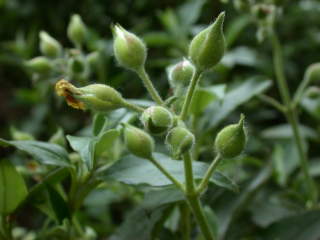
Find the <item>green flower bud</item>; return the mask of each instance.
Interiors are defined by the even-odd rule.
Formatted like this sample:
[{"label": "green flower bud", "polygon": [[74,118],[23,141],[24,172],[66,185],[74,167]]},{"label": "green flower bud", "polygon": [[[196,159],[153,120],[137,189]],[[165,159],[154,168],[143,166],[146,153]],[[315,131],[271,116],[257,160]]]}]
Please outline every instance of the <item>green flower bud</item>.
[{"label": "green flower bud", "polygon": [[223,32],[223,25],[225,14],[223,11],[217,18],[213,24],[196,35],[191,42],[189,48],[189,56],[192,61],[196,67],[198,71],[203,71],[209,69],[215,65],[220,61],[224,54],[225,50],[225,40]]},{"label": "green flower bud", "polygon": [[138,128],[134,127],[130,125],[125,125],[124,134],[125,141],[128,149],[131,153],[137,156],[142,158],[149,159],[152,157],[152,153],[154,150],[154,141],[151,136],[142,130]]},{"label": "green flower bud", "polygon": [[71,18],[70,22],[67,29],[67,35],[70,40],[76,45],[80,45],[83,44],[86,38],[87,29],[81,18],[78,14],[74,14]]},{"label": "green flower bud", "polygon": [[42,53],[42,54],[46,56],[55,58],[61,55],[62,51],[62,48],[59,42],[44,31],[41,31],[39,35],[40,37],[40,50]]},{"label": "green flower bud", "polygon": [[314,63],[309,66],[308,67],[305,73],[305,78],[309,78],[309,83],[310,83],[316,80],[320,80],[320,63]]},{"label": "green flower bud", "polygon": [[237,124],[233,124],[226,127],[221,130],[218,134],[215,141],[215,148],[218,153],[224,158],[233,158],[239,155],[240,155],[244,148],[246,143],[246,134],[244,126],[244,115],[241,115],[239,122]]},{"label": "green flower bud", "polygon": [[147,108],[143,113],[140,120],[143,122],[145,129],[149,131],[151,133],[156,135],[165,133],[166,131],[172,127],[173,123],[173,117],[170,111],[169,112],[166,108],[159,106],[154,106]]},{"label": "green flower bud", "polygon": [[143,67],[145,63],[147,53],[145,45],[142,40],[132,33],[127,31],[119,25],[115,25],[113,29],[114,38],[114,42],[113,46],[115,57],[119,64],[124,67],[132,70],[136,71]]},{"label": "green flower bud", "polygon": [[102,84],[92,84],[81,88],[77,88],[65,80],[61,80],[56,83],[56,91],[59,96],[64,96],[66,99],[68,104],[74,108],[79,109],[89,109],[100,112],[104,112],[120,108],[124,106],[125,102],[120,93],[113,88],[109,86]]},{"label": "green flower bud", "polygon": [[31,71],[36,72],[41,74],[45,74],[51,71],[52,69],[52,64],[48,58],[41,56],[39,56],[25,62],[25,66],[31,70]]},{"label": "green flower bud", "polygon": [[249,10],[250,4],[248,0],[234,0],[233,3],[235,8],[239,11],[245,11]]},{"label": "green flower bud", "polygon": [[306,96],[312,99],[316,99],[320,97],[320,88],[315,86],[313,86],[309,87],[306,91]]},{"label": "green flower bud", "polygon": [[176,127],[171,130],[170,131],[166,137],[166,143],[169,148],[172,152],[175,157],[177,157],[182,154],[188,151],[193,147],[195,140],[194,135],[187,129],[183,127],[177,126],[179,127]]},{"label": "green flower bud", "polygon": [[187,86],[191,80],[192,77],[195,71],[195,69],[191,62],[189,60],[185,59],[184,60],[171,67],[169,70],[169,82],[172,87],[174,87],[178,85]]}]

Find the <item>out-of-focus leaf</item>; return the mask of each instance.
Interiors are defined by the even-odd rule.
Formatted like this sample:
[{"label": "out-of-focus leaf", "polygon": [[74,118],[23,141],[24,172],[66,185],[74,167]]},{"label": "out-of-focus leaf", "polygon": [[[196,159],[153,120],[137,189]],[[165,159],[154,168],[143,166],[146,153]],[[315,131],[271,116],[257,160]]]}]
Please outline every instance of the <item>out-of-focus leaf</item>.
[{"label": "out-of-focus leaf", "polygon": [[269,227],[264,234],[265,239],[273,239],[290,240],[294,239],[295,240],[318,240],[320,237],[320,210],[315,210],[311,211],[307,211],[300,214],[282,219],[280,221],[276,222]]},{"label": "out-of-focus leaf", "polygon": [[[282,125],[273,126],[262,131],[261,136],[262,134],[262,137],[270,139],[291,139],[293,138],[293,134],[291,126],[288,124],[280,124]],[[316,131],[313,129],[306,126],[300,124],[299,127],[300,132],[302,136],[303,137],[309,139],[316,140],[318,139],[318,135]]]},{"label": "out-of-focus leaf", "polygon": [[189,0],[181,6],[180,6],[178,10],[178,14],[180,21],[181,24],[186,28],[190,26],[196,22],[200,16],[202,7],[205,2],[205,0],[199,0],[195,1]]},{"label": "out-of-focus leaf", "polygon": [[143,35],[143,39],[148,47],[162,47],[166,46],[171,45],[173,41],[171,36],[167,33],[163,32],[150,32]]},{"label": "out-of-focus leaf", "polygon": [[190,111],[191,113],[196,115],[201,113],[208,105],[209,104],[216,99],[217,99],[217,97],[209,91],[203,88],[198,88],[195,92],[193,96],[192,101],[190,107]]},{"label": "out-of-focus leaf", "polygon": [[21,175],[17,171],[13,165],[7,160],[0,160],[0,214],[6,215],[12,213],[23,201],[27,196],[28,192],[24,181]]},{"label": "out-of-focus leaf", "polygon": [[218,235],[218,228],[219,224],[218,219],[216,215],[213,211],[209,206],[204,206],[204,211],[207,217],[208,221],[208,222],[212,231],[214,235],[215,239],[217,239]]},{"label": "out-of-focus leaf", "polygon": [[93,130],[93,135],[95,136],[99,135],[99,134],[103,129],[107,122],[107,119],[105,115],[100,113],[97,113],[94,117],[93,123],[93,127],[92,132]]},{"label": "out-of-focus leaf", "polygon": [[60,166],[69,166],[70,164],[68,159],[68,155],[65,149],[60,146],[55,144],[38,141],[9,141],[2,139],[0,139],[0,146],[13,146],[22,151],[26,152],[40,162],[44,164]]},{"label": "out-of-focus leaf", "polygon": [[253,77],[245,81],[238,86],[231,90],[227,92],[224,98],[221,103],[220,101],[215,101],[214,103],[210,104],[208,108],[206,109],[204,117],[202,121],[202,125],[208,125],[208,128],[214,128],[235,109],[242,104],[246,102],[256,95],[268,89],[271,85],[271,81],[264,77],[258,76],[257,77]]},{"label": "out-of-focus leaf", "polygon": [[119,136],[120,135],[120,131],[116,129],[112,129],[105,132],[98,138],[96,143],[95,146],[95,152],[96,156],[100,156],[103,152],[113,147],[113,145],[116,140]]},{"label": "out-of-focus leaf", "polygon": [[235,194],[231,192],[226,192],[222,195],[220,197],[217,202],[214,203],[214,210],[218,218],[219,226],[218,233],[219,239],[223,239],[227,232],[232,222],[239,213],[248,207],[247,202],[253,197],[255,193],[268,179],[271,175],[271,166],[266,166],[261,169],[259,173],[242,189],[240,195],[235,196]]},{"label": "out-of-focus leaf", "polygon": [[283,148],[280,144],[276,144],[278,145],[275,145],[272,156],[274,169],[275,175],[275,177],[279,185],[284,186],[286,182],[287,176],[285,168],[284,159],[284,152]]},{"label": "out-of-focus leaf", "polygon": [[54,213],[57,221],[61,224],[65,218],[70,218],[70,212],[68,206],[66,202],[58,192],[58,191],[51,186],[49,185],[48,184],[46,189],[47,189],[51,206]]},{"label": "out-of-focus leaf", "polygon": [[257,53],[253,50],[247,47],[238,47],[226,53],[223,58],[221,63],[229,67],[233,67],[235,65],[250,66],[248,67],[256,66],[259,61],[258,62],[259,59]]},{"label": "out-of-focus leaf", "polygon": [[226,33],[225,34],[228,48],[230,48],[244,29],[245,29],[247,25],[251,23],[251,19],[249,16],[241,15],[241,16],[234,18],[231,23],[229,23],[227,28],[225,29]]},{"label": "out-of-focus leaf", "polygon": [[[148,161],[144,159],[138,158],[132,155],[128,155],[120,160],[116,163],[104,173],[103,178],[116,180],[128,184],[136,185],[143,184],[147,184],[153,186],[164,186],[173,184],[152,164]],[[165,155],[158,153],[154,154],[156,160],[160,163],[176,178],[180,181],[184,181],[184,171],[183,162],[181,161],[174,160]],[[237,185],[231,180],[220,172],[216,171],[211,178],[210,181],[218,186],[226,188],[233,191],[238,191]],[[205,163],[201,162],[193,162],[193,167],[194,175],[195,179],[201,179],[204,175],[209,166]]]}]

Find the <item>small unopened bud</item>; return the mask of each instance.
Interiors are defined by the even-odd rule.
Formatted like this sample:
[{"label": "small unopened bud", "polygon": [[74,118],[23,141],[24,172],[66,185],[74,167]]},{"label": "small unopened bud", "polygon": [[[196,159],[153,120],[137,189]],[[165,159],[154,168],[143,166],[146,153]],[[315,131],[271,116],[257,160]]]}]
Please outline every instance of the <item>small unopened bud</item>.
[{"label": "small unopened bud", "polygon": [[169,81],[171,86],[174,87],[179,86],[177,85],[187,86],[191,80],[192,77],[194,73],[195,69],[191,62],[189,60],[185,59],[184,60],[171,67],[169,71]]},{"label": "small unopened bud", "polygon": [[68,104],[72,107],[78,109],[83,109],[81,110],[89,109],[100,112],[104,112],[116,109],[123,107],[125,101],[122,97],[120,93],[113,88],[109,86],[102,84],[92,84],[81,88],[77,88],[67,81],[65,80],[61,80],[56,83],[56,91],[59,96],[64,96]]},{"label": "small unopened bud", "polygon": [[316,99],[320,97],[320,88],[315,86],[313,86],[309,87],[306,91],[306,96],[312,99]]},{"label": "small unopened bud", "polygon": [[187,129],[183,127],[178,126],[170,130],[166,138],[166,143],[173,154],[176,157],[188,151],[192,148],[195,141],[194,135]]},{"label": "small unopened bud", "polygon": [[127,31],[119,25],[115,25],[113,29],[114,41],[113,46],[115,57],[119,64],[124,67],[132,70],[137,71],[144,66],[147,54],[147,51],[144,42],[134,34]]},{"label": "small unopened bud", "polygon": [[48,58],[41,56],[39,56],[25,62],[25,66],[31,70],[31,71],[36,72],[41,74],[45,74],[51,71],[52,69],[52,64]]},{"label": "small unopened bud", "polygon": [[233,158],[241,154],[241,153],[244,149],[246,142],[246,134],[244,126],[244,115],[241,115],[239,122],[237,124],[233,124],[226,127],[221,130],[218,134],[215,141],[215,148],[219,155],[220,154],[222,158]]},{"label": "small unopened bud", "polygon": [[254,17],[259,21],[264,21],[271,22],[273,21],[276,9],[274,5],[270,4],[259,3],[261,4],[252,5],[251,11]]},{"label": "small unopened bud", "polygon": [[130,125],[125,125],[124,134],[125,141],[128,149],[131,153],[137,156],[142,158],[149,159],[152,157],[152,153],[154,150],[154,141],[151,136],[144,131],[140,129]]},{"label": "small unopened bud", "polygon": [[173,123],[173,117],[170,111],[169,112],[166,108],[159,106],[154,106],[147,108],[143,113],[140,120],[143,122],[145,129],[151,133],[156,135],[165,133],[166,131],[172,127]]},{"label": "small unopened bud", "polygon": [[309,83],[314,82],[312,81],[320,80],[320,63],[314,63],[309,66],[308,67],[305,73],[305,77],[308,78],[309,78]]},{"label": "small unopened bud", "polygon": [[203,71],[209,69],[215,65],[220,61],[224,54],[225,50],[225,45],[226,45],[224,36],[223,31],[223,25],[225,14],[223,11],[217,18],[214,23],[196,35],[191,42],[189,48],[189,56],[194,64],[199,71]]},{"label": "small unopened bud", "polygon": [[83,44],[86,38],[87,29],[81,18],[78,14],[74,14],[71,18],[70,22],[67,29],[67,33],[68,37],[75,45],[79,45]]},{"label": "small unopened bud", "polygon": [[55,58],[61,55],[62,51],[62,48],[59,42],[44,31],[41,31],[39,35],[40,37],[40,51],[46,56]]}]

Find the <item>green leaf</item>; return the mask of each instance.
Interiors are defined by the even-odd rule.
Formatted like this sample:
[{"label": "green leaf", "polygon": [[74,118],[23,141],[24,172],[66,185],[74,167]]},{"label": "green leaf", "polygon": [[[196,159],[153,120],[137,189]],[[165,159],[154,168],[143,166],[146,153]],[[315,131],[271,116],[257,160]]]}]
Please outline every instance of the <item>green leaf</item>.
[{"label": "green leaf", "polygon": [[51,206],[53,211],[55,215],[56,220],[61,224],[63,221],[63,220],[67,218],[70,219],[70,212],[68,206],[66,202],[62,197],[58,191],[50,185],[47,185],[47,189]]},{"label": "green leaf", "polygon": [[217,99],[216,95],[204,88],[197,88],[192,98],[192,101],[190,107],[190,111],[191,113],[196,115],[202,113],[207,106],[213,101]]},{"label": "green leaf", "polygon": [[79,153],[83,161],[85,162],[89,169],[92,169],[94,160],[94,147],[97,140],[96,138],[92,137],[82,137],[67,135],[67,139],[69,142],[73,150]]},{"label": "green leaf", "polygon": [[56,144],[49,143],[38,141],[9,141],[2,139],[0,139],[0,145],[5,146],[3,147],[11,146],[15,147],[20,150],[28,153],[29,154],[38,161],[44,164],[50,165],[63,166],[69,166],[70,164],[68,158],[68,154],[65,149],[60,146]]},{"label": "green leaf", "polygon": [[[103,178],[116,180],[124,183],[134,185],[145,184],[153,186],[164,186],[172,184],[152,163],[144,159],[138,158],[132,155],[128,155],[120,160],[116,163],[104,173]],[[181,161],[174,160],[167,156],[159,153],[155,153],[154,156],[156,160],[160,163],[176,178],[180,181],[184,181],[184,171],[183,162]],[[238,191],[237,185],[231,180],[220,172],[215,172],[211,178],[210,181],[218,186],[226,188],[233,191]],[[193,162],[193,167],[194,175],[195,179],[201,179],[205,173],[209,166],[207,163],[199,162]]]},{"label": "green leaf", "polygon": [[116,141],[120,134],[120,131],[116,129],[112,129],[103,133],[99,138],[96,143],[95,148],[95,153],[98,157],[99,156],[105,151],[113,147],[114,141]]},{"label": "green leaf", "polygon": [[0,214],[6,215],[12,213],[24,200],[28,194],[26,186],[24,180],[21,175],[17,172],[16,168],[7,160],[0,160]]},{"label": "green leaf", "polygon": [[99,134],[103,129],[107,122],[107,118],[106,118],[105,114],[97,113],[94,117],[93,123],[93,127],[92,132],[93,130],[93,135],[95,136],[99,135]]},{"label": "green leaf", "polygon": [[256,95],[261,93],[268,89],[271,85],[271,81],[261,76],[256,76],[258,77],[253,77],[245,81],[238,86],[228,92],[227,93],[221,103],[218,100],[213,103],[206,109],[202,124],[203,125],[208,125],[209,128],[213,128],[215,127],[240,105],[246,102]]},{"label": "green leaf", "polygon": [[188,28],[189,27],[197,21],[201,14],[201,10],[205,2],[205,0],[198,0],[196,1],[188,1],[179,7],[178,11],[179,21],[185,28]]},{"label": "green leaf", "polygon": [[[262,131],[262,137],[270,139],[291,139],[293,138],[293,134],[291,126],[288,124],[283,124],[279,125],[273,126]],[[303,137],[309,139],[316,140],[318,139],[318,135],[316,131],[313,129],[306,126],[300,124],[299,127],[300,132],[302,136]]]},{"label": "green leaf", "polygon": [[89,169],[92,169],[94,161],[95,161],[95,156],[99,156],[105,151],[113,147],[114,141],[116,141],[120,134],[119,130],[115,129],[110,129],[96,137],[84,137],[72,136],[68,135],[67,138],[73,150],[79,153],[82,159],[87,165]]},{"label": "green leaf", "polygon": [[264,235],[265,239],[273,239],[290,240],[294,239],[295,240],[318,240],[320,237],[320,210],[314,210],[312,211],[307,211],[300,214],[282,219],[280,221],[276,222],[267,228],[266,232]]}]

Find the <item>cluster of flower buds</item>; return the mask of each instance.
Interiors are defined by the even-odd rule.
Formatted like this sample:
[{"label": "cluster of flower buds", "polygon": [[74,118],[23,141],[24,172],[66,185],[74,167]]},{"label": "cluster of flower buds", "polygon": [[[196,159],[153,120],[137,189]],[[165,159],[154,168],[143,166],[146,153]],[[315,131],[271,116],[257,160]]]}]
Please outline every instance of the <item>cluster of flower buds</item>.
[{"label": "cluster of flower buds", "polygon": [[[166,135],[165,142],[174,157],[179,158],[183,154],[191,150],[195,142],[195,137],[178,118],[172,110],[165,105],[157,105],[144,109],[140,109],[141,114],[140,119],[144,127],[144,131],[138,128],[128,124],[124,124],[124,137],[128,150],[133,154],[141,158],[150,159],[155,148],[155,143],[152,135]],[[196,73],[200,73],[209,69],[216,65],[222,58],[224,54],[226,45],[223,30],[223,25],[225,14],[221,13],[211,25],[196,35],[190,43],[188,55],[189,60],[185,59],[171,67],[168,72],[170,85],[174,89],[185,89],[189,85]],[[69,82],[65,80],[60,80],[56,85],[56,91],[58,95],[65,97],[68,104],[73,107],[79,109],[89,109],[99,112],[105,112],[124,107],[128,107],[128,102],[122,97],[120,93],[113,88],[109,86],[101,84],[93,84],[78,88],[74,86]],[[139,73],[144,67],[147,55],[147,50],[145,45],[141,39],[134,34],[129,32],[119,25],[113,26],[114,42],[113,47],[115,57],[120,66],[134,71]],[[244,118],[242,115],[239,123],[228,126],[221,130],[217,136],[215,143],[215,148],[218,154],[224,158],[231,158],[240,154],[243,150],[246,140],[246,134],[244,128]],[[68,28],[68,37],[75,45],[80,46],[85,42],[87,31],[81,19],[78,15],[74,15],[72,18]],[[69,70],[75,76],[86,71],[86,66],[87,62],[93,63],[97,61],[97,54],[92,54],[86,58],[81,55],[74,54],[74,58],[68,64]],[[43,37],[47,42],[50,41],[48,46],[42,43],[42,52],[49,57],[56,57],[61,55],[61,46],[54,40],[50,36],[43,33]],[[42,63],[42,72],[50,68],[50,64]],[[176,97],[184,94],[175,92]]]}]

